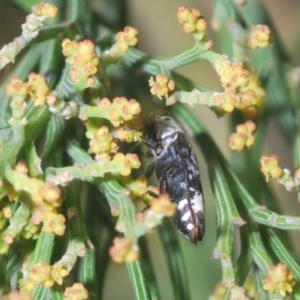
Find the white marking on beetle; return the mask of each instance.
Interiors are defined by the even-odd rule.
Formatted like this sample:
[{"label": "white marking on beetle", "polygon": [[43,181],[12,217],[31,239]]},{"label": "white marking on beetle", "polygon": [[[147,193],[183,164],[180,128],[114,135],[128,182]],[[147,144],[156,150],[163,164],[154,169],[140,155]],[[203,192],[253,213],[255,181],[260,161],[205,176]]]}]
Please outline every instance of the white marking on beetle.
[{"label": "white marking on beetle", "polygon": [[187,199],[183,199],[181,200],[180,200],[178,205],[177,206],[178,210],[182,210],[188,203],[188,200]]},{"label": "white marking on beetle", "polygon": [[201,193],[197,193],[191,200],[192,206],[194,211],[196,212],[200,211],[198,210],[204,211],[203,206],[203,197]]},{"label": "white marking on beetle", "polygon": [[189,210],[181,217],[182,222],[183,221],[187,221],[191,216],[191,214]]},{"label": "white marking on beetle", "polygon": [[194,229],[194,225],[192,223],[188,223],[190,224],[187,224],[186,228],[191,231]]}]

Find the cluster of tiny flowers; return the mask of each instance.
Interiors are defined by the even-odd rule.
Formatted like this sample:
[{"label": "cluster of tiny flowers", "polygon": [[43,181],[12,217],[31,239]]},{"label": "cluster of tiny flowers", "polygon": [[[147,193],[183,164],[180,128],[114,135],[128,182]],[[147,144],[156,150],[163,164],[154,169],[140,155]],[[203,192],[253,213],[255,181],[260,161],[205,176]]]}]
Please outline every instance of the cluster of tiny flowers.
[{"label": "cluster of tiny flowers", "polygon": [[175,84],[174,81],[169,79],[167,75],[163,74],[159,74],[155,77],[155,81],[152,76],[149,81],[149,84],[151,88],[150,91],[153,95],[156,95],[161,101],[162,97],[166,97],[168,99],[170,95],[171,95],[175,88]]},{"label": "cluster of tiny flowers", "polygon": [[226,112],[232,112],[234,109],[239,100],[239,98],[234,88],[226,88],[224,92],[222,93],[215,93],[214,96],[214,105],[220,109]]},{"label": "cluster of tiny flowers", "polygon": [[125,155],[122,153],[118,153],[113,157],[111,165],[111,172],[113,173],[120,174],[123,176],[128,176],[131,174],[131,170],[134,169],[138,169],[141,165],[138,155],[130,153],[129,153]]},{"label": "cluster of tiny flowers", "polygon": [[33,6],[32,10],[33,14],[37,16],[37,17],[41,17],[45,18],[49,17],[53,17],[56,15],[57,11],[57,7],[54,6],[50,4],[43,2],[42,2],[38,4],[34,6]]},{"label": "cluster of tiny flowers", "polygon": [[12,109],[12,116],[9,122],[11,125],[15,123],[16,122],[26,125],[27,121],[25,115],[27,107],[26,101],[28,96],[28,86],[24,83],[23,83],[21,79],[17,77],[13,77],[10,83],[6,88],[6,91],[8,95],[12,97],[11,101],[10,106]]},{"label": "cluster of tiny flowers", "polygon": [[226,112],[232,112],[236,108],[243,112],[244,115],[248,118],[254,117],[257,113],[259,108],[262,104],[262,100],[265,94],[264,90],[260,87],[258,78],[255,74],[251,74],[246,70],[244,70],[241,62],[231,63],[226,56],[220,56],[213,65],[220,77],[222,85],[224,89],[224,93],[215,93],[214,98],[214,102],[217,107]]},{"label": "cluster of tiny flowers", "polygon": [[136,28],[128,26],[126,26],[122,32],[118,32],[116,35],[116,46],[120,52],[125,53],[128,51],[128,47],[131,46],[135,46],[138,42],[137,36],[138,32]]},{"label": "cluster of tiny flowers", "polygon": [[135,202],[140,210],[144,210],[150,204],[154,197],[150,195],[153,194],[158,195],[158,188],[153,186],[148,186],[147,183],[147,177],[143,176],[141,176],[136,179],[134,179],[130,177],[125,177],[121,178],[122,185],[130,190],[130,196],[131,200]]},{"label": "cluster of tiny flowers", "polygon": [[268,25],[257,25],[252,27],[249,38],[248,39],[248,46],[252,49],[259,47],[257,48],[263,48],[269,46],[271,42],[271,33],[270,29]]},{"label": "cluster of tiny flowers", "polygon": [[287,292],[292,292],[294,286],[296,282],[294,278],[294,276],[292,272],[288,270],[287,266],[283,263],[278,264],[270,267],[268,271],[268,277],[263,280],[263,285],[264,283],[263,289],[273,293],[279,293],[283,296],[285,296]]},{"label": "cluster of tiny flowers", "polygon": [[267,157],[265,156],[261,157],[260,161],[261,165],[261,170],[264,174],[266,177],[267,182],[269,178],[275,178],[279,184],[281,184],[285,187],[287,191],[295,191],[299,189],[300,183],[300,168],[296,169],[293,177],[289,169],[283,169],[280,164],[280,162],[278,156],[274,155],[270,156],[272,157]]},{"label": "cluster of tiny flowers", "polygon": [[131,127],[127,126],[122,126],[124,127],[115,128],[117,129],[113,130],[113,134],[118,140],[127,142],[128,143],[136,142],[141,141],[143,133],[142,132],[135,129],[131,129]]},{"label": "cluster of tiny flowers", "polygon": [[50,92],[49,88],[44,76],[40,74],[30,73],[28,76],[28,80],[25,84],[19,77],[13,77],[10,83],[6,88],[7,94],[12,97],[10,105],[12,109],[12,117],[9,121],[10,125],[17,121],[26,126],[27,122],[25,115],[27,106],[26,102],[29,96],[33,101],[35,106],[40,106],[44,105]]},{"label": "cluster of tiny flowers", "polygon": [[194,34],[194,35],[198,41],[204,38],[206,29],[207,27],[207,23],[203,17],[198,9],[194,8],[190,9],[188,7],[182,6],[184,7],[180,7],[177,11],[177,16],[178,22],[183,24],[183,29],[186,33],[190,33]]},{"label": "cluster of tiny flowers", "polygon": [[41,262],[26,268],[26,270],[25,270],[23,265],[23,272],[24,276],[19,282],[21,292],[22,291],[30,292],[38,285],[43,285],[46,287],[51,287],[54,283],[53,279],[51,277],[51,267],[50,265],[43,262]]},{"label": "cluster of tiny flowers", "polygon": [[121,263],[125,261],[126,260],[130,262],[133,262],[137,260],[139,256],[139,250],[138,246],[134,243],[132,239],[127,237],[123,237],[125,238],[115,238],[113,242],[113,246],[111,246],[109,250],[109,254],[112,260],[116,263]]},{"label": "cluster of tiny flowers", "polygon": [[23,227],[21,232],[21,236],[26,239],[37,239],[40,233],[40,226],[36,225],[31,222],[29,222]]},{"label": "cluster of tiny flowers", "polygon": [[116,39],[116,43],[112,45],[110,49],[105,51],[103,55],[104,59],[108,60],[109,61],[115,62],[122,56],[127,53],[129,46],[135,46],[138,42],[137,36],[138,32],[136,28],[128,26],[126,26],[123,31],[117,33],[115,37]]},{"label": "cluster of tiny flowers", "polygon": [[236,105],[236,108],[242,111],[244,115],[248,118],[251,118],[256,116],[258,112],[258,109],[262,106],[264,95],[265,97],[265,92],[263,88],[259,85],[259,80],[257,75],[252,73],[249,76],[249,80],[247,85],[243,87],[242,86],[239,90],[238,97],[239,95],[239,100]]},{"label": "cluster of tiny flowers", "polygon": [[230,148],[234,150],[241,151],[246,147],[248,148],[252,146],[254,142],[255,139],[253,135],[256,129],[256,126],[254,122],[249,120],[245,124],[241,124],[236,127],[237,132],[230,135],[229,140],[229,144]]},{"label": "cluster of tiny flowers", "polygon": [[139,213],[138,215],[138,219],[139,223],[143,225],[148,230],[152,229],[158,225],[161,224],[163,218],[166,217],[171,217],[175,214],[176,210],[176,204],[172,202],[167,194],[163,195],[162,195],[158,198],[154,198],[151,203],[150,208],[148,209],[143,213]]},{"label": "cluster of tiny flowers", "polygon": [[124,123],[124,121],[130,121],[136,115],[140,114],[141,110],[140,104],[134,99],[127,100],[125,97],[115,97],[111,103],[108,98],[104,98],[98,101],[98,106],[101,110],[99,113],[99,117],[107,119],[111,122],[113,126],[117,127]]},{"label": "cluster of tiny flowers", "polygon": [[57,262],[52,266],[51,275],[51,276],[55,282],[56,282],[60,285],[62,285],[63,281],[63,277],[66,277],[69,273],[67,269],[63,266],[61,262]]},{"label": "cluster of tiny flowers", "polygon": [[[62,202],[60,190],[54,185],[52,183],[48,183],[36,178],[28,178],[26,165],[20,163],[15,168],[15,170],[11,170],[10,173],[9,178],[13,178],[13,182],[11,182],[14,188],[17,193],[22,191],[27,193],[31,196],[32,204],[31,217],[27,224],[22,228],[21,235],[26,238],[37,238],[40,228],[40,224],[43,222],[42,231],[49,233],[53,232],[58,235],[63,235],[65,230],[65,217],[57,212],[56,208],[60,206]],[[11,244],[19,231],[12,226],[11,225],[4,235],[3,240],[6,244]],[[0,252],[2,253],[6,252],[9,248],[1,246]]]},{"label": "cluster of tiny flowers", "polygon": [[270,157],[262,156],[260,159],[261,166],[261,170],[264,174],[266,177],[267,182],[271,176],[272,179],[273,178],[277,179],[281,177],[283,173],[283,170],[280,164],[279,157],[275,155],[273,155]]},{"label": "cluster of tiny flowers", "polygon": [[249,72],[243,69],[243,66],[241,62],[235,63],[231,63],[226,56],[220,56],[213,65],[220,77],[222,85],[225,90],[224,93],[216,93],[214,97],[214,102],[217,107],[222,109],[227,112],[231,112],[236,106],[240,100],[236,90],[238,88],[244,87],[248,84],[249,80]]},{"label": "cluster of tiny flowers", "polygon": [[32,11],[33,13],[28,15],[26,18],[26,23],[22,25],[22,35],[14,40],[14,41],[3,47],[0,52],[0,70],[7,64],[10,62],[14,62],[15,56],[34,38],[38,35],[39,30],[43,25],[44,19],[55,16],[57,12],[57,8],[54,6],[47,3],[41,3],[33,6]]},{"label": "cluster of tiny flowers", "polygon": [[23,265],[22,270],[23,274],[23,278],[19,282],[20,290],[24,292],[30,292],[38,285],[42,285],[46,287],[50,287],[53,286],[54,282],[58,283],[60,286],[64,280],[62,278],[68,275],[69,273],[62,265],[61,263],[57,263],[52,266],[44,262],[40,262],[31,266]]},{"label": "cluster of tiny flowers", "polygon": [[229,60],[226,55],[221,55],[223,56],[218,57],[214,63],[213,65],[218,74],[219,74],[222,85],[224,88],[231,87],[235,88],[242,87],[247,85],[249,80],[249,73],[247,70],[243,69],[243,64],[240,62],[233,63],[229,61]]},{"label": "cluster of tiny flowers", "polygon": [[88,137],[91,135],[91,140],[90,140],[89,144],[90,148],[89,149],[89,153],[93,153],[96,154],[95,160],[97,161],[110,160],[110,158],[109,154],[112,153],[116,153],[118,149],[118,145],[115,142],[112,135],[109,131],[109,128],[106,126],[102,126],[91,134],[88,131],[87,132]]},{"label": "cluster of tiny flowers", "polygon": [[88,292],[81,283],[75,283],[70,287],[66,288],[66,289],[64,293],[64,300],[83,300],[88,299]]},{"label": "cluster of tiny flowers", "polygon": [[34,102],[35,107],[36,106],[41,106],[45,104],[48,96],[50,92],[48,85],[44,76],[40,74],[30,73],[28,76],[28,81],[27,83],[29,95]]},{"label": "cluster of tiny flowers", "polygon": [[85,40],[81,42],[76,41],[72,41],[66,38],[62,41],[63,54],[67,57],[67,61],[70,65],[70,76],[75,85],[75,90],[81,91],[86,88],[94,86],[96,80],[94,76],[97,71],[97,67],[99,63],[99,59],[96,55],[94,49],[94,44],[89,40]]},{"label": "cluster of tiny flowers", "polygon": [[[107,98],[100,99],[96,101],[97,106],[84,106],[79,113],[80,118],[84,121],[87,128],[86,136],[90,139],[90,144],[89,152],[96,154],[95,159],[97,161],[108,161],[111,159],[110,155],[117,152],[118,148],[119,148],[116,142],[116,139],[128,142],[139,141],[141,140],[142,132],[134,129],[130,129],[132,122],[134,127],[139,127],[139,115],[141,111],[140,104],[134,99],[127,100],[125,97],[115,97],[112,102]],[[92,117],[96,117],[102,119],[107,119],[115,127],[111,129],[109,127],[104,125],[99,128],[99,123],[103,125],[103,120],[100,120],[97,124],[88,119]],[[124,127],[119,127],[122,123]],[[127,125],[130,127],[125,127]]]}]

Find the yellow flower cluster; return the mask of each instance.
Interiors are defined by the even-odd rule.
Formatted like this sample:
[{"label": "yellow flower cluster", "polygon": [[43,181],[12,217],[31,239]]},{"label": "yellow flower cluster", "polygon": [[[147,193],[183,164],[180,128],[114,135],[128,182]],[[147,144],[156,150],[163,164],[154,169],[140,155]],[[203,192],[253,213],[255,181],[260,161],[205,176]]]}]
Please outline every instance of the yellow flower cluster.
[{"label": "yellow flower cluster", "polygon": [[[6,174],[7,178],[12,185],[16,193],[25,192],[31,197],[32,205],[30,221],[23,227],[22,236],[26,238],[37,238],[40,226],[39,225],[43,222],[42,231],[50,233],[53,232],[58,235],[63,235],[65,230],[65,217],[57,212],[57,208],[62,204],[61,194],[60,190],[54,185],[36,178],[32,178],[28,177],[27,172],[26,165],[22,164],[18,164],[14,170],[9,170]],[[12,234],[7,234],[4,240],[8,243],[15,238]]]},{"label": "yellow flower cluster", "polygon": [[238,95],[239,96],[239,100],[236,105],[236,108],[242,111],[243,111],[243,113],[247,118],[251,118],[256,116],[258,112],[258,109],[262,106],[263,100],[265,93],[264,89],[260,86],[259,80],[257,75],[252,73],[251,75],[250,73],[248,84],[245,86],[240,88]]},{"label": "yellow flower cluster", "polygon": [[243,69],[242,63],[231,63],[226,56],[222,56],[217,59],[213,65],[220,77],[222,85],[225,91],[222,93],[216,93],[214,96],[214,102],[217,107],[220,108],[226,112],[231,112],[236,108],[243,112],[244,115],[249,118],[253,117],[257,115],[258,109],[262,104],[262,100],[265,94],[264,90],[260,87],[258,77],[254,74],[250,74],[247,70]]},{"label": "yellow flower cluster", "polygon": [[125,155],[122,153],[118,153],[113,157],[111,169],[111,173],[121,174],[123,176],[128,176],[131,174],[131,170],[134,169],[138,169],[141,165],[138,155],[130,153],[129,153]]},{"label": "yellow flower cluster", "polygon": [[22,237],[26,239],[37,239],[40,233],[40,228],[39,226],[32,223],[32,222],[28,222],[23,228],[21,234]]},{"label": "yellow flower cluster", "polygon": [[157,195],[159,194],[158,189],[157,187],[147,185],[147,177],[145,176],[141,176],[136,179],[134,179],[131,177],[125,177],[121,178],[122,185],[130,190],[130,199],[135,202],[140,210],[142,210],[146,208],[146,206],[150,204],[153,199],[154,198],[150,195],[153,194]]},{"label": "yellow flower cluster", "polygon": [[81,42],[76,41],[72,41],[66,38],[62,41],[63,54],[67,57],[67,61],[70,65],[70,76],[75,85],[75,90],[81,91],[86,88],[94,86],[96,80],[94,76],[97,71],[97,67],[99,64],[99,59],[96,55],[94,49],[94,44],[89,40],[85,40]]},{"label": "yellow flower cluster", "polygon": [[293,176],[290,170],[286,169],[283,169],[280,164],[280,162],[278,156],[274,155],[270,157],[262,156],[260,160],[261,166],[261,171],[265,174],[267,182],[271,176],[271,178],[273,178],[277,179],[277,183],[281,184],[285,187],[287,191],[297,191],[299,190],[300,182],[300,168],[296,169]]},{"label": "yellow flower cluster", "polygon": [[141,140],[142,132],[125,127],[113,128],[111,132],[109,131],[109,127],[104,125],[99,128],[100,124],[104,124],[102,120],[98,123],[90,121],[87,117],[95,117],[109,120],[113,126],[117,127],[124,123],[128,124],[136,118],[141,111],[140,104],[134,99],[127,100],[125,97],[118,97],[113,99],[111,103],[108,98],[104,98],[98,101],[97,106],[90,106],[80,113],[80,117],[84,120],[88,119],[85,123],[88,129],[86,133],[87,136],[90,140],[90,147],[89,152],[96,154],[95,159],[97,161],[109,161],[111,153],[116,153],[119,148],[115,140],[115,138],[129,142]]},{"label": "yellow flower cluster", "polygon": [[114,63],[122,56],[127,53],[129,46],[135,46],[138,42],[137,36],[138,32],[136,28],[128,26],[126,26],[123,31],[117,33],[115,37],[116,39],[116,43],[112,45],[110,49],[106,50],[103,54],[103,58],[107,61]]},{"label": "yellow flower cluster", "polygon": [[252,121],[247,121],[245,124],[241,124],[236,127],[237,132],[230,135],[229,140],[229,144],[231,149],[239,151],[241,151],[246,147],[251,147],[253,144],[255,139],[253,135],[256,129],[256,124]]},{"label": "yellow flower cluster", "polygon": [[133,243],[133,239],[126,237],[122,238],[115,238],[113,242],[113,246],[111,246],[109,250],[109,254],[112,260],[116,263],[121,263],[125,261],[126,260],[130,262],[133,262],[137,260],[139,256],[139,249],[137,245]]},{"label": "yellow flower cluster", "polygon": [[257,25],[252,27],[249,38],[248,39],[248,46],[252,49],[259,47],[257,48],[263,48],[269,46],[271,42],[271,31],[268,25]]},{"label": "yellow flower cluster", "polygon": [[17,77],[13,77],[10,83],[6,88],[6,91],[8,95],[12,97],[11,101],[10,106],[12,109],[12,116],[9,122],[12,126],[15,122],[25,125],[27,124],[27,121],[25,115],[27,107],[26,101],[28,96],[28,89],[27,84],[23,83],[21,79]]},{"label": "yellow flower cluster", "polygon": [[[134,127],[131,128],[130,124],[127,126],[125,126],[117,128],[114,131],[113,129],[113,134],[115,134],[115,137],[121,141],[125,141],[128,143],[136,142],[141,141],[142,135],[143,135],[142,132],[135,129],[131,129]],[[136,124],[132,125],[135,126],[136,126]]]},{"label": "yellow flower cluster", "polygon": [[38,4],[33,6],[32,11],[34,15],[39,16],[49,17],[53,17],[56,15],[58,8],[50,4],[43,2],[42,2]]},{"label": "yellow flower cluster", "polygon": [[293,288],[293,287],[296,283],[294,276],[292,272],[288,270],[287,266],[283,263],[278,264],[270,267],[268,271],[268,277],[263,280],[263,284],[264,284],[263,288],[268,291],[275,293],[279,293],[283,296],[285,296],[287,291],[288,292],[292,292]]},{"label": "yellow flower cluster", "polygon": [[142,225],[148,230],[152,229],[158,225],[161,224],[163,218],[166,217],[171,217],[175,214],[176,210],[176,204],[172,202],[167,194],[163,195],[162,195],[158,198],[154,198],[151,203],[150,208],[148,209],[143,213],[139,213],[138,216],[138,222]]},{"label": "yellow flower cluster", "polygon": [[29,96],[34,102],[34,106],[41,106],[45,104],[50,92],[48,85],[44,76],[40,74],[30,73],[28,76],[28,82],[24,83],[21,79],[17,77],[13,77],[6,89],[7,94],[12,97],[10,105],[12,109],[12,117],[9,121],[11,125],[15,122],[21,122],[21,124],[26,125],[27,123],[25,116],[27,106],[26,102]]},{"label": "yellow flower cluster", "polygon": [[88,299],[88,292],[81,283],[75,283],[70,287],[66,288],[65,292],[64,293],[64,300],[83,300]]},{"label": "yellow flower cluster", "polygon": [[199,33],[203,34],[202,37],[203,37],[205,31],[207,26],[207,23],[203,17],[198,9],[194,8],[190,9],[188,7],[182,6],[184,7],[180,7],[177,11],[177,16],[178,22],[183,24],[183,30],[187,33],[195,33],[193,34]]},{"label": "yellow flower cluster", "polygon": [[216,106],[226,112],[232,112],[236,106],[239,100],[238,96],[236,93],[234,88],[227,88],[224,93],[215,93],[213,99],[215,106]]},{"label": "yellow flower cluster", "polygon": [[[24,83],[23,83],[21,79],[16,76],[12,78],[10,84],[6,87],[6,91],[8,95],[14,97],[18,97],[20,98],[19,102],[23,102],[25,101],[28,94],[28,86]],[[25,98],[25,100],[21,99],[24,98]]]},{"label": "yellow flower cluster", "polygon": [[261,170],[264,174],[266,177],[267,182],[269,178],[269,177],[277,179],[281,177],[283,174],[283,170],[280,164],[278,156],[274,155],[273,155],[270,157],[262,156],[260,159],[261,166]]},{"label": "yellow flower cluster", "polygon": [[122,32],[118,32],[116,35],[116,39],[117,41],[116,46],[120,52],[125,53],[127,52],[129,46],[135,46],[138,42],[137,36],[138,32],[136,28],[128,26],[126,26]]},{"label": "yellow flower cluster", "polygon": [[172,92],[175,88],[175,84],[174,81],[169,79],[167,75],[163,74],[159,74],[155,77],[155,81],[152,76],[149,81],[149,84],[151,88],[150,91],[152,94],[157,96],[160,100],[164,97],[168,98],[168,97]]},{"label": "yellow flower cluster", "polygon": [[61,262],[57,262],[52,266],[51,275],[51,276],[55,282],[56,282],[60,285],[62,285],[63,281],[63,277],[65,277],[70,273],[64,267]]},{"label": "yellow flower cluster", "polygon": [[112,134],[109,132],[109,128],[106,126],[102,126],[92,134],[91,139],[89,143],[90,148],[89,149],[89,153],[93,153],[97,155],[96,156],[95,160],[97,161],[104,160],[106,161],[111,159],[110,158],[109,154],[112,153],[116,153],[118,149],[117,145],[114,141]]},{"label": "yellow flower cluster", "polygon": [[[108,98],[101,99],[98,103],[98,107],[101,111],[97,111],[98,117],[107,119],[111,122],[113,126],[117,127],[125,121],[132,120],[133,117],[141,112],[141,108],[139,103],[134,99],[127,100],[125,97],[117,97],[113,99],[113,102],[110,102]],[[89,110],[93,110],[92,106]]]},{"label": "yellow flower cluster", "polygon": [[35,107],[36,106],[41,106],[45,104],[48,96],[50,94],[50,90],[44,76],[40,74],[30,73],[28,76],[28,80],[27,84],[29,95],[34,102]]},{"label": "yellow flower cluster", "polygon": [[154,213],[160,214],[160,213],[167,217],[173,217],[176,211],[176,204],[172,202],[167,194],[164,195],[161,195],[159,198],[153,199],[150,208]]},{"label": "yellow flower cluster", "polygon": [[62,283],[62,278],[68,275],[70,273],[64,269],[60,263],[52,265],[52,267],[48,264],[44,262],[40,262],[31,266],[23,265],[23,272],[24,276],[19,282],[21,292],[31,292],[38,285],[42,285],[46,287],[51,287],[56,282],[61,285]]}]

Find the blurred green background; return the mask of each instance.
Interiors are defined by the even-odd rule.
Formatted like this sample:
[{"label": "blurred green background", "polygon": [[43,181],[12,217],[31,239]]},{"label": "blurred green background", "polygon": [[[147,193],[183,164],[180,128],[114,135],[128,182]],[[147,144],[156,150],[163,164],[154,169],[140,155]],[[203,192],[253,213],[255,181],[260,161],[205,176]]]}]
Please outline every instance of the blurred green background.
[{"label": "blurred green background", "polygon": [[[129,25],[136,27],[139,32],[139,49],[153,56],[172,56],[193,43],[193,38],[182,30],[176,18],[176,9],[181,6],[197,7],[210,23],[213,11],[213,1],[205,0],[191,1],[167,0],[127,0]],[[207,299],[212,292],[216,283],[221,279],[219,261],[210,259],[216,237],[216,216],[213,197],[210,188],[205,163],[199,152],[198,159],[205,196],[206,222],[206,233],[202,242],[196,246],[192,245],[187,239],[179,234],[180,241],[184,254],[192,300]],[[300,64],[300,41],[299,37],[300,19],[300,0],[262,0],[271,16],[282,40],[295,66]],[[0,0],[0,48],[21,33],[21,25],[25,20],[25,14],[16,7],[8,0]],[[133,299],[133,294],[125,265],[116,265],[111,263],[107,275],[103,300],[125,299]],[[173,297],[166,263],[164,250],[161,246],[157,233],[153,231],[147,238],[161,293],[161,299],[172,299]],[[193,109],[197,115],[206,126],[224,154],[230,160],[230,154],[228,143],[229,129],[227,125],[228,117],[218,118],[207,107],[199,106]],[[222,90],[215,72],[207,62],[201,62],[179,69],[178,72],[212,90]],[[292,169],[292,161],[283,136],[277,129],[275,123],[270,122],[268,138],[265,142],[265,155],[275,154],[279,156],[284,167]],[[300,215],[299,207],[294,194],[286,192],[282,187],[278,187],[273,184],[285,214]],[[217,52],[218,46],[217,35],[209,27],[207,36],[214,41],[214,48]],[[300,248],[299,235],[293,234],[293,239],[299,254]],[[95,9],[103,2],[94,0]],[[4,79],[6,71],[0,75],[0,81]]]}]

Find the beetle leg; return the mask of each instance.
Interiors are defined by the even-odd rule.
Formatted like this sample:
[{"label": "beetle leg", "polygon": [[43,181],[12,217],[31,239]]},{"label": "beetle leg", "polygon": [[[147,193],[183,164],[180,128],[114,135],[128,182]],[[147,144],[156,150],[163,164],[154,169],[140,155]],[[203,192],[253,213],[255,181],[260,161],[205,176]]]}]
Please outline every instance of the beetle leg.
[{"label": "beetle leg", "polygon": [[167,189],[167,182],[165,178],[163,177],[161,177],[158,182],[160,195],[167,194],[168,194]]},{"label": "beetle leg", "polygon": [[153,172],[155,167],[155,163],[153,159],[152,161],[150,161],[146,168],[144,176],[145,175],[148,179],[152,174]]}]

